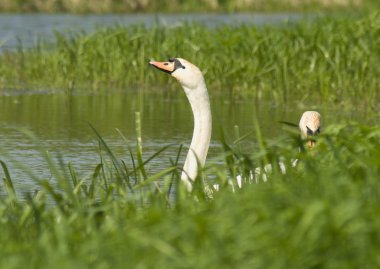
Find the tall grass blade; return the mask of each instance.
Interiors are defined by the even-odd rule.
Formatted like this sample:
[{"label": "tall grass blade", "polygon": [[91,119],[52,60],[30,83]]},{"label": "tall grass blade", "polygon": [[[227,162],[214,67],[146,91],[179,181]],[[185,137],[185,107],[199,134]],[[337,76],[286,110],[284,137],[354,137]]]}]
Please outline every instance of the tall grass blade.
[{"label": "tall grass blade", "polygon": [[123,182],[120,180],[124,180],[124,182],[126,182],[129,189],[132,190],[131,185],[130,187],[128,176],[124,171],[123,167],[122,167],[117,159],[114,155],[112,151],[102,137],[97,131],[91,124],[89,124],[92,130],[93,130],[101,144],[104,148],[111,159],[114,167],[117,173],[117,177],[119,181],[119,185],[120,184]]},{"label": "tall grass blade", "polygon": [[135,112],[136,131],[137,141],[137,160],[138,164],[139,164],[137,168],[140,172],[144,180],[147,179],[147,174],[144,167],[143,160],[142,155],[143,157],[142,146],[142,142],[141,125],[141,121],[140,112]]},{"label": "tall grass blade", "polygon": [[2,167],[4,174],[5,175],[3,179],[4,183],[8,196],[12,201],[17,200],[16,192],[7,166],[1,159],[0,162],[0,163]]}]

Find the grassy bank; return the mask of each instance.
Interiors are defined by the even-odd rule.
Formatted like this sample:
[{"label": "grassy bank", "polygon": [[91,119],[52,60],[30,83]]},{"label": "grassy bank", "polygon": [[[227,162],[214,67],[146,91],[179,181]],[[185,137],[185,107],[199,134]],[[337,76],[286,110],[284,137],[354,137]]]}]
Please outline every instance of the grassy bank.
[{"label": "grassy bank", "polygon": [[34,49],[20,49],[16,52],[4,53],[0,55],[0,78],[1,88],[43,89],[108,88],[143,87],[150,89],[166,84],[178,86],[174,81],[151,70],[147,63],[150,58],[161,60],[172,56],[183,57],[198,65],[204,72],[210,92],[233,93],[249,95],[259,100],[264,98],[283,103],[290,100],[324,102],[375,107],[379,98],[379,83],[380,69],[378,63],[380,59],[380,17],[378,12],[358,18],[324,18],[298,22],[284,27],[226,26],[215,29],[210,29],[201,25],[182,25],[167,27],[155,27],[147,28],[143,26],[124,27],[120,26],[98,30],[91,34],[80,33],[70,37],[57,34],[53,45],[42,43]]},{"label": "grassy bank", "polygon": [[[247,149],[239,136],[234,143],[227,143],[219,136],[224,148],[217,159],[209,160],[193,193],[186,193],[178,183],[181,167],[175,155],[171,160],[172,166],[163,168],[158,174],[150,174],[146,167],[159,156],[159,152],[147,159],[142,159],[141,146],[121,160],[115,158],[112,150],[99,134],[99,163],[93,163],[93,174],[80,176],[71,164],[64,164],[41,149],[41,153],[49,168],[49,178],[41,178],[28,164],[18,163],[0,149],[0,167],[3,181],[0,187],[0,268],[272,268],[378,268],[380,247],[380,128],[353,123],[327,126],[318,138],[317,147],[311,151],[304,150],[302,141],[293,133],[271,140],[261,137],[259,126],[255,128],[255,141],[261,142],[258,147]],[[58,88],[69,91],[77,88],[95,90],[105,87],[128,88],[135,86],[153,89],[168,84],[178,90],[178,84],[148,67],[148,58],[161,59],[176,55],[189,59],[201,67],[211,92],[230,92],[252,96],[259,100],[269,98],[275,102],[287,102],[291,100],[321,102],[348,106],[353,110],[365,105],[377,109],[379,97],[380,18],[377,13],[360,18],[340,19],[328,18],[295,24],[288,27],[265,27],[243,26],[211,29],[198,25],[187,25],[164,28],[120,27],[99,30],[92,34],[78,34],[70,38],[57,34],[55,45],[41,43],[39,47],[0,54],[0,80],[2,88],[21,89]],[[10,165],[22,168],[34,183],[36,188],[22,192],[16,187],[18,180],[7,170]],[[272,163],[273,170],[267,182],[251,178],[251,171]],[[243,189],[238,189],[233,179],[239,174],[243,176]],[[287,164],[287,173],[283,175],[277,163],[281,160]],[[214,182],[220,185],[220,192],[208,192]],[[38,145],[38,141],[30,134],[30,145]],[[298,165],[292,169],[291,161],[298,157]],[[379,126],[379,118],[374,121]]]},{"label": "grassy bank", "polygon": [[[204,172],[209,175],[216,175],[216,181],[223,187],[211,198],[204,194],[202,185],[193,194],[186,194],[176,187],[176,172],[169,167],[159,176],[166,178],[166,183],[159,186],[151,181],[156,179],[158,175],[143,175],[142,166],[134,171],[132,167],[114,159],[104,144],[102,162],[98,165],[94,164],[94,174],[87,178],[78,178],[72,166],[56,165],[46,156],[53,175],[57,180],[59,188],[49,180],[35,177],[36,189],[25,194],[15,193],[12,184],[12,175],[5,173],[4,186],[8,195],[0,197],[0,268],[63,268],[285,268],[375,268],[380,266],[378,255],[380,248],[380,214],[380,146],[380,129],[356,124],[328,127],[318,141],[318,146],[312,153],[298,152],[299,140],[290,136],[276,142],[266,141],[265,146],[249,155],[240,154],[238,145],[226,146],[223,153],[224,164],[214,165],[209,163]],[[286,175],[279,173],[279,169],[274,169],[268,181],[251,184],[245,182],[243,188],[234,193],[227,181],[235,174],[254,169],[258,164],[269,161],[274,165],[280,157],[290,161],[290,157],[297,157],[300,161],[296,168],[288,170]],[[176,193],[167,198],[171,188]]]},{"label": "grassy bank", "polygon": [[238,1],[230,0],[192,0],[188,1],[174,0],[109,0],[105,1],[97,0],[93,1],[77,0],[51,0],[43,1],[39,0],[23,1],[3,0],[0,4],[0,12],[47,12],[51,13],[58,12],[85,13],[105,13],[138,12],[219,12],[252,11],[256,12],[281,11],[314,11],[344,9],[365,9],[379,5],[377,1],[371,0],[309,0],[305,1],[299,0],[242,0]]}]

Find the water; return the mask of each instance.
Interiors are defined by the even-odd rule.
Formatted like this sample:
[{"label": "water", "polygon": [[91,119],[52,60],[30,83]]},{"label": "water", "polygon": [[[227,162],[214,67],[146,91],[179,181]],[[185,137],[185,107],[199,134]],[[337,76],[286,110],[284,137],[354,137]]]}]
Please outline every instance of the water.
[{"label": "water", "polygon": [[269,24],[282,24],[289,21],[298,20],[304,16],[297,14],[169,14],[165,15],[161,14],[139,14],[117,15],[80,15],[60,14],[56,15],[42,14],[0,14],[0,51],[17,49],[21,43],[24,48],[32,47],[40,40],[52,40],[55,32],[60,32],[71,33],[79,31],[91,31],[99,27],[112,26],[116,24],[123,25],[139,24],[154,25],[152,24],[171,27],[178,25],[184,22],[198,22],[206,25],[209,27],[215,27],[224,24],[232,25],[247,24],[254,24],[258,25]]},{"label": "water", "polygon": [[[93,125],[106,141],[118,158],[130,163],[128,148],[136,149],[135,112],[141,112],[144,159],[147,158],[166,145],[175,144],[151,162],[147,168],[150,173],[154,173],[170,166],[170,159],[175,157],[180,144],[189,145],[192,133],[192,114],[184,94],[178,85],[179,90],[175,92],[163,88],[160,94],[133,89],[126,89],[122,91],[112,91],[104,88],[98,94],[72,94],[74,95],[19,92],[2,93],[0,97],[0,159],[6,162],[9,166],[16,185],[27,190],[35,186],[33,179],[25,170],[30,170],[36,177],[48,179],[52,177],[43,155],[46,150],[57,160],[61,156],[65,164],[72,162],[81,178],[91,173],[100,161],[98,141],[89,124]],[[84,30],[89,32],[99,26],[112,25],[116,23],[123,24],[145,23],[149,25],[155,23],[169,26],[178,24],[186,20],[202,22],[211,27],[222,24],[230,24],[253,23],[257,24],[272,23],[281,23],[287,20],[299,19],[300,15],[282,14],[268,15],[244,14],[222,15],[127,15],[123,16],[111,15],[49,15],[34,14],[30,15],[0,15],[0,37],[1,49],[17,49],[17,36],[25,47],[31,47],[39,38],[50,39],[54,31],[67,32]],[[270,103],[256,103],[252,98],[241,101],[231,101],[228,97],[216,95],[210,91],[214,121],[212,141],[208,161],[213,161],[220,151],[218,135],[219,125],[223,126],[229,141],[233,140],[234,126],[239,125],[241,135],[253,130],[253,106],[257,107],[259,121],[264,135],[268,137],[275,137],[285,133],[279,121],[288,121],[296,123],[304,110],[317,109],[322,112],[324,123],[341,121],[347,119],[362,119],[366,116],[356,112],[351,115],[337,108],[327,108],[312,105],[305,107],[290,104],[286,106],[275,106]],[[247,138],[247,144],[254,145],[256,140],[252,136]],[[34,133],[36,139],[31,139],[24,131]],[[179,162],[183,163],[187,151],[183,151]],[[124,142],[117,129],[127,138]],[[1,178],[4,172],[0,171]]]},{"label": "water", "polygon": [[[25,189],[33,187],[34,181],[17,163],[27,167],[39,178],[52,178],[42,152],[47,151],[56,159],[60,154],[65,164],[72,162],[81,177],[89,175],[100,161],[98,141],[89,124],[93,125],[102,136],[120,160],[130,163],[128,146],[136,151],[135,112],[141,113],[144,158],[147,158],[166,145],[175,144],[154,160],[147,168],[150,174],[160,171],[170,166],[170,158],[174,159],[180,144],[188,145],[191,139],[193,125],[191,110],[184,93],[179,89],[176,93],[163,88],[161,94],[133,90],[115,91],[105,90],[103,94],[79,95],[51,94],[25,94],[0,96],[0,128],[1,138],[0,147],[1,159],[10,165],[12,177],[16,179],[15,183]],[[238,125],[242,135],[253,130],[253,106],[256,106],[261,127],[265,137],[276,137],[284,134],[284,128],[278,121],[287,121],[297,123],[304,109],[296,106],[274,106],[269,103],[256,104],[253,100],[234,102],[223,96],[216,96],[211,93],[212,107],[214,120],[212,141],[208,160],[213,161],[220,151],[219,136],[219,126],[222,125],[230,142],[233,140],[234,126]],[[347,119],[347,112],[338,113],[339,109],[333,113],[322,107],[316,107],[324,116],[324,124],[329,124],[329,121],[339,122]],[[253,136],[247,138],[247,143],[253,146],[256,142]],[[33,140],[26,134],[25,130],[34,134],[38,140]],[[364,116],[358,113],[353,116],[359,119]],[[181,156],[181,164],[185,158],[186,150]],[[117,129],[125,136],[127,141],[124,141]]]}]

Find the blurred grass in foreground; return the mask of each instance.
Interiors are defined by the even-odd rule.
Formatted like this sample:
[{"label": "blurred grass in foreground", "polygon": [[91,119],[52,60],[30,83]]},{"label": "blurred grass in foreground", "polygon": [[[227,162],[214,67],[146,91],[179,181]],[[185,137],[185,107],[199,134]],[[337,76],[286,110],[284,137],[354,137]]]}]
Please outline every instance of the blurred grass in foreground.
[{"label": "blurred grass in foreground", "polygon": [[163,85],[174,85],[175,81],[150,70],[147,61],[152,58],[159,60],[174,56],[186,58],[203,69],[210,92],[250,95],[257,100],[268,99],[281,104],[296,98],[299,102],[310,100],[351,106],[376,107],[379,96],[378,77],[380,77],[380,45],[380,19],[379,12],[357,18],[350,17],[342,18],[326,17],[279,26],[261,27],[251,26],[225,26],[214,29],[195,24],[186,24],[167,27],[151,27],[137,26],[129,27],[117,26],[96,31],[90,34],[79,33],[70,37],[56,33],[55,44],[41,43],[33,49],[20,49],[16,52],[4,53],[0,55],[0,82],[2,88],[13,89],[81,89],[90,87],[95,90],[101,87],[128,88],[136,86],[147,89],[153,89]]},{"label": "blurred grass in foreground", "polygon": [[[318,146],[311,152],[297,151],[302,142],[294,135],[289,135],[273,141],[263,140],[261,149],[252,149],[248,152],[240,152],[239,140],[229,145],[221,138],[225,146],[220,158],[225,164],[210,159],[202,174],[212,176],[204,181],[207,186],[217,182],[221,187],[220,192],[214,192],[212,198],[203,192],[204,186],[200,183],[193,193],[187,194],[177,184],[179,172],[175,155],[172,161],[173,167],[164,168],[158,175],[149,175],[143,169],[147,161],[131,156],[125,158],[134,160],[134,165],[126,165],[129,160],[116,160],[104,140],[98,136],[102,150],[101,163],[94,166],[94,174],[80,179],[71,165],[57,164],[41,149],[57,183],[30,174],[36,183],[36,191],[32,190],[22,198],[13,187],[11,175],[5,162],[1,162],[4,173],[4,187],[8,194],[0,198],[0,268],[50,268],[58,266],[63,268],[285,268],[375,268],[380,266],[379,254],[380,248],[380,146],[380,128],[351,124],[327,127],[318,140]],[[267,182],[248,183],[250,173],[244,173],[270,161],[274,169]],[[276,166],[279,159],[287,162],[296,157],[300,160],[298,167],[288,169],[284,176]],[[235,173],[243,174],[243,188],[232,192],[231,179]],[[155,183],[161,177],[161,183]]]},{"label": "blurred grass in foreground", "polygon": [[[324,129],[313,152],[299,151],[302,142],[293,134],[273,140],[262,139],[259,130],[255,130],[261,147],[241,150],[239,136],[233,144],[220,137],[224,149],[217,160],[209,160],[195,191],[189,195],[177,184],[180,170],[177,155],[171,158],[172,167],[163,167],[160,173],[152,175],[145,169],[148,163],[159,157],[160,151],[147,159],[142,159],[141,146],[122,160],[118,160],[101,136],[97,135],[101,149],[100,162],[93,165],[93,174],[79,177],[72,164],[56,163],[50,155],[41,149],[54,180],[38,177],[28,165],[18,163],[36,184],[36,189],[21,195],[13,184],[17,181],[8,170],[9,156],[2,152],[0,164],[3,172],[0,201],[0,268],[291,268],[380,268],[380,128],[352,123],[331,126]],[[172,28],[116,27],[70,38],[57,35],[57,45],[51,46],[41,44],[38,48],[0,55],[0,76],[3,87],[56,87],[72,89],[90,84],[95,90],[99,85],[108,84],[116,87],[174,85],[167,77],[148,71],[147,60],[150,56],[160,58],[175,55],[190,59],[204,70],[208,87],[214,92],[228,90],[283,102],[295,96],[300,100],[310,99],[349,104],[357,109],[358,105],[377,106],[379,67],[379,14],[373,14],[354,20],[330,18],[296,24],[286,28],[274,27],[259,28],[247,26],[210,29],[197,25],[186,25]],[[267,182],[250,183],[250,171],[271,163],[273,170]],[[282,174],[277,164],[283,160],[289,167],[293,158],[299,158],[299,166]],[[232,192],[233,178],[238,174],[243,176],[243,189]],[[203,188],[214,183],[220,184],[220,191],[208,196]]]}]

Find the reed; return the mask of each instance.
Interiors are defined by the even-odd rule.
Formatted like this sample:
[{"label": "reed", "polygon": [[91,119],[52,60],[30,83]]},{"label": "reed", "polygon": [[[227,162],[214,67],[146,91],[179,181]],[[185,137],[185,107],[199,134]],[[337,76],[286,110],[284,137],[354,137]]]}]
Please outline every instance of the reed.
[{"label": "reed", "polygon": [[[203,174],[213,176],[204,180],[205,184],[220,183],[220,190],[212,194],[212,200],[199,189],[196,193],[177,195],[174,202],[169,202],[167,193],[176,166],[165,168],[159,174],[149,175],[140,182],[134,179],[139,164],[114,159],[112,151],[96,132],[102,151],[101,163],[94,165],[94,174],[88,177],[79,178],[72,166],[56,163],[40,149],[58,184],[34,176],[38,191],[21,196],[12,184],[13,179],[5,161],[1,161],[7,193],[0,197],[0,268],[49,268],[59,263],[61,268],[137,268],[200,268],[249,267],[283,268],[284,264],[296,268],[320,267],[325,268],[347,268],[374,267],[378,266],[380,211],[379,161],[380,157],[380,127],[365,126],[355,123],[327,127],[318,140],[317,146],[312,153],[297,150],[302,141],[291,133],[273,141],[263,139],[262,146],[245,153],[239,145],[245,138],[238,134],[235,143],[227,143],[220,155],[220,161],[210,160]],[[231,189],[232,171],[245,171],[254,169],[258,164],[269,161],[274,167],[279,159],[290,159],[299,158],[299,165],[283,174],[274,168],[266,183],[259,181],[253,184],[248,175],[243,182],[243,189]],[[159,177],[164,183],[159,186],[154,183]],[[175,192],[182,193],[177,184]]]},{"label": "reed", "polygon": [[284,26],[258,27],[250,25],[232,26],[225,26],[212,29],[196,24],[186,24],[164,27],[160,26],[146,27],[139,25],[130,27],[118,26],[98,30],[90,34],[80,33],[69,36],[57,33],[53,44],[40,43],[37,47],[30,49],[21,48],[16,52],[8,52],[0,55],[0,79],[2,88],[63,89],[71,90],[80,89],[97,89],[106,87],[119,88],[134,87],[153,89],[163,85],[174,85],[173,81],[150,70],[147,63],[150,58],[161,59],[171,56],[178,56],[189,59],[203,70],[210,89],[214,92],[251,96],[257,100],[268,99],[278,103],[285,103],[297,95],[297,100],[311,100],[334,104],[362,105],[364,107],[374,107],[379,95],[376,79],[380,74],[378,64],[380,56],[379,45],[379,26],[380,17],[378,12],[360,17],[323,17],[288,24]]},{"label": "reed", "polygon": [[[40,152],[49,168],[51,179],[42,178],[26,164],[19,163],[2,151],[0,161],[4,183],[0,185],[0,268],[82,268],[285,268],[375,268],[380,266],[378,256],[380,249],[380,180],[380,136],[379,119],[374,119],[374,126],[363,125],[355,122],[328,126],[318,138],[317,147],[310,151],[304,149],[302,140],[292,131],[280,137],[268,139],[263,136],[258,119],[253,120],[256,145],[247,148],[244,143],[248,136],[236,127],[234,141],[228,141],[223,130],[227,126],[220,126],[219,139],[223,146],[219,156],[209,160],[193,193],[186,193],[179,183],[181,145],[169,165],[156,174],[151,174],[147,167],[166,147],[146,158],[143,154],[144,142],[141,138],[141,125],[136,123],[137,149],[134,153],[129,146],[129,155],[120,161],[99,132],[94,128],[94,135],[99,142],[99,163],[93,163],[93,173],[84,176],[77,173],[73,164],[65,164],[60,156],[52,156],[40,146]],[[378,69],[379,15],[374,14],[359,19],[349,20],[324,19],[292,25],[286,28],[257,28],[249,26],[228,27],[211,30],[198,25],[185,25],[173,28],[116,27],[100,30],[91,35],[81,34],[71,38],[57,35],[57,44],[52,46],[41,43],[40,47],[2,55],[0,74],[3,85],[23,81],[24,85],[58,87],[74,89],[91,81],[93,89],[103,83],[117,87],[171,85],[166,78],[147,71],[146,62],[148,55],[159,58],[175,53],[198,63],[204,71],[210,89],[216,91],[228,88],[239,93],[285,102],[294,95],[302,99],[311,98],[337,104],[373,104],[378,96],[376,80]],[[22,168],[35,184],[35,189],[23,193],[17,189],[17,180],[8,168],[10,164]],[[273,168],[266,182],[250,173],[270,163]],[[243,186],[240,190],[234,181],[237,174],[242,176]],[[285,175],[277,165],[280,160],[289,167]],[[26,133],[33,145],[38,145],[38,139],[32,133]],[[220,185],[219,191],[209,192],[215,182]],[[300,160],[295,168],[290,168],[293,157]]]}]

